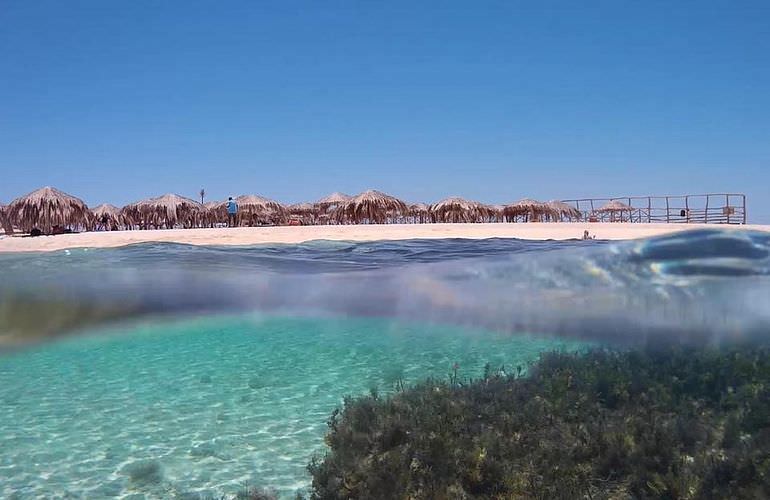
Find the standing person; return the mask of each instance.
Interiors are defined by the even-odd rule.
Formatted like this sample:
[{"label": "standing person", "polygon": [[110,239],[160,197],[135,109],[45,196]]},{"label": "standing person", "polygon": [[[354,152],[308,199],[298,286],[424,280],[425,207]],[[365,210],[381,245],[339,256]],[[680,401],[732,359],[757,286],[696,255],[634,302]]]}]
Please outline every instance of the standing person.
[{"label": "standing person", "polygon": [[228,227],[235,227],[236,223],[238,207],[236,202],[234,201],[232,197],[229,197],[227,205],[228,217]]}]

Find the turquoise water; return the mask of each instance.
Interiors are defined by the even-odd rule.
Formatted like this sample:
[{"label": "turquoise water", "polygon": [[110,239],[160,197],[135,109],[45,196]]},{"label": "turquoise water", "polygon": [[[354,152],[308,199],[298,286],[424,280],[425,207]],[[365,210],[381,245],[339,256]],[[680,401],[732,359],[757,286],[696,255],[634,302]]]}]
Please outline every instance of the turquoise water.
[{"label": "turquoise water", "polygon": [[[770,327],[770,237],[766,233],[697,231],[680,235],[633,242],[530,242],[514,240],[439,240],[355,243],[335,242],[231,248],[151,244],[112,249],[81,249],[41,254],[0,255],[0,498],[226,498],[249,486],[275,488],[285,498],[308,486],[307,462],[324,451],[326,421],[345,395],[392,391],[395,383],[447,377],[457,363],[460,378],[481,377],[485,364],[513,370],[532,361],[545,349],[576,349],[594,342],[611,345],[662,342],[718,342],[767,337]],[[58,340],[61,335],[91,327],[91,335]],[[104,330],[116,321],[123,322],[122,332]],[[13,344],[27,346],[22,352],[6,350]]]},{"label": "turquoise water", "polygon": [[346,395],[366,394],[373,387],[382,392],[392,391],[397,381],[416,382],[429,376],[446,378],[457,362],[460,377],[480,377],[486,363],[511,370],[534,360],[543,349],[575,349],[580,344],[549,339],[495,334],[485,331],[401,323],[380,319],[309,319],[249,316],[202,318],[178,324],[150,325],[110,335],[97,335],[62,341],[0,358],[0,495],[4,498],[62,497],[69,498],[200,498],[233,494],[248,485],[274,488],[285,497],[310,484],[305,467],[313,455],[324,452],[323,438],[328,417]]}]

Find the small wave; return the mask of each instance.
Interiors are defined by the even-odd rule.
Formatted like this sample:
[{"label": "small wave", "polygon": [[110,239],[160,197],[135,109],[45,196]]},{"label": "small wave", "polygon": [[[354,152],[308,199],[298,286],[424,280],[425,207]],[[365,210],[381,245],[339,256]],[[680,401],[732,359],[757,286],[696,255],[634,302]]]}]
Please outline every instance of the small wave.
[{"label": "small wave", "polygon": [[480,240],[422,240],[358,243],[333,242],[247,247],[200,247],[172,244],[145,244],[116,249],[85,249],[41,255],[2,255],[0,261],[4,279],[0,287],[0,336],[6,344],[46,338],[93,324],[148,316],[250,310],[296,315],[376,316],[476,326],[514,333],[529,332],[623,343],[654,339],[708,341],[768,334],[770,313],[766,298],[770,295],[770,236],[762,232],[703,230],[639,241],[613,243],[592,241],[542,242],[502,239]]}]

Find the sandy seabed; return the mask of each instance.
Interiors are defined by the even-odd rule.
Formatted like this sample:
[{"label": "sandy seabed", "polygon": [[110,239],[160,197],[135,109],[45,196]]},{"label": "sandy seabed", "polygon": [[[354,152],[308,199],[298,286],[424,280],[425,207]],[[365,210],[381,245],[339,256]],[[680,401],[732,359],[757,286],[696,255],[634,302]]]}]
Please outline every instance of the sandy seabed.
[{"label": "sandy seabed", "polygon": [[105,248],[152,242],[161,242],[197,245],[227,245],[294,244],[317,240],[360,241],[462,238],[466,239],[515,238],[533,240],[564,240],[581,238],[585,230],[598,239],[618,240],[643,238],[690,230],[704,229],[753,230],[770,232],[770,225],[658,224],[626,223],[497,223],[461,224],[410,224],[364,225],[295,226],[240,228],[185,229],[133,231],[94,232],[30,238],[16,237],[4,237],[0,239],[0,252],[19,252],[52,251],[73,248]]}]

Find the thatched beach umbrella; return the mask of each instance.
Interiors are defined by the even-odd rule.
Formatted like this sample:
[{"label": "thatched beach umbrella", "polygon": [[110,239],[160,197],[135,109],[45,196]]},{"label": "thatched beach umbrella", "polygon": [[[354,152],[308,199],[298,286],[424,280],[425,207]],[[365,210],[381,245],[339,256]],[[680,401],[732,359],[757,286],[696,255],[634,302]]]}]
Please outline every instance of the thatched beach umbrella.
[{"label": "thatched beach umbrella", "polygon": [[498,222],[504,222],[503,212],[506,205],[498,204],[496,205],[489,205],[489,208],[492,212],[491,221]]},{"label": "thatched beach umbrella", "polygon": [[35,227],[45,233],[50,233],[54,226],[79,230],[80,229],[89,229],[92,215],[86,204],[81,200],[52,187],[44,187],[17,199],[10,203],[7,209],[7,216],[11,224],[16,225],[27,233]]},{"label": "thatched beach umbrella", "polygon": [[352,197],[346,194],[339,192],[335,192],[315,202],[315,206],[322,212],[329,212],[350,200]]},{"label": "thatched beach umbrella", "polygon": [[520,216],[525,222],[542,220],[546,216],[555,214],[547,204],[540,201],[534,200],[530,198],[524,198],[503,208],[503,215],[509,220],[515,220]]},{"label": "thatched beach umbrella", "polygon": [[258,195],[240,195],[235,200],[238,205],[239,211],[248,210],[263,212],[284,212],[285,208],[281,203]]},{"label": "thatched beach umbrella", "polygon": [[[281,224],[285,222],[288,215],[288,212],[284,206],[278,202],[258,195],[241,195],[234,199],[238,207],[237,225],[242,225],[253,226],[267,224]],[[228,219],[227,207],[230,200],[215,202],[208,204],[209,218],[218,223],[226,223]]]},{"label": "thatched beach umbrella", "polygon": [[632,211],[634,208],[618,200],[612,200],[597,210],[599,212],[615,212]]},{"label": "thatched beach umbrella", "polygon": [[[238,217],[240,222],[250,226],[266,224],[280,224],[285,223],[288,213],[285,207],[280,202],[256,195],[240,195],[235,200],[238,206]],[[226,201],[222,206],[226,209]]]},{"label": "thatched beach umbrella", "polygon": [[582,214],[576,207],[562,201],[557,200],[553,200],[546,203],[556,217],[560,220],[566,219],[570,221],[580,219]]},{"label": "thatched beach umbrella", "polygon": [[300,221],[304,225],[309,225],[314,224],[317,218],[319,211],[314,204],[308,203],[299,203],[287,206],[288,213],[291,215],[292,219]]},{"label": "thatched beach umbrella", "polygon": [[368,190],[358,195],[343,203],[335,210],[334,215],[337,220],[342,223],[383,223],[394,222],[403,217],[408,216],[408,208],[404,202],[394,197],[375,190]]},{"label": "thatched beach umbrella", "polygon": [[13,227],[7,215],[7,206],[0,204],[0,226],[8,236],[13,234]]},{"label": "thatched beach umbrella", "polygon": [[205,208],[197,201],[175,194],[166,194],[159,197],[147,199],[128,205],[122,209],[121,213],[127,218],[131,225],[138,225],[142,228],[172,228],[179,225],[185,228],[195,227],[201,223]]},{"label": "thatched beach umbrella", "polygon": [[416,203],[408,205],[408,215],[413,223],[423,223],[430,222],[430,206],[424,203]]},{"label": "thatched beach umbrella", "polygon": [[628,213],[628,220],[631,221],[631,215],[634,209],[634,208],[618,200],[612,200],[597,210],[595,212],[602,214],[609,214],[610,218],[610,222],[622,222],[625,220],[624,213]]},{"label": "thatched beach umbrella", "polygon": [[486,205],[476,201],[467,200],[457,197],[451,197],[440,201],[430,207],[431,218],[435,222],[466,223],[477,222],[483,222],[490,219],[493,211]]},{"label": "thatched beach umbrella", "polygon": [[205,227],[214,227],[218,222],[223,224],[227,222],[227,217],[226,210],[217,210],[220,205],[224,206],[227,202],[217,201],[204,202],[203,207],[202,222]]},{"label": "thatched beach umbrella", "polygon": [[124,229],[130,225],[126,217],[118,207],[107,203],[96,206],[92,211],[94,218],[94,226],[101,229],[108,230],[115,228],[120,229]]}]

